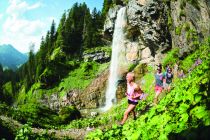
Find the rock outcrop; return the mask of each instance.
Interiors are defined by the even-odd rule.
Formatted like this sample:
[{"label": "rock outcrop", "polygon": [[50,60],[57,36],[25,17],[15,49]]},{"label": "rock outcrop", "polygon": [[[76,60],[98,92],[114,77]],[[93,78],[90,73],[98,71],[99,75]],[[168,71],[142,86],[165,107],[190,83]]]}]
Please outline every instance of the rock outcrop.
[{"label": "rock outcrop", "polygon": [[[128,63],[134,63],[138,62],[143,63],[149,63],[154,62],[159,63],[162,58],[162,52],[171,48],[171,38],[167,23],[168,22],[167,13],[167,8],[162,1],[148,0],[130,0],[126,6],[127,10],[127,27],[125,33],[125,50],[124,54]],[[106,21],[104,27],[104,31],[107,36],[108,32],[111,37],[114,29],[114,19],[116,19],[117,11],[121,6],[117,5],[110,9],[107,15]]]},{"label": "rock outcrop", "polygon": [[111,56],[109,52],[102,51],[98,51],[98,52],[87,53],[83,54],[83,58],[85,62],[91,61],[95,61],[101,63],[109,62],[111,58]]},{"label": "rock outcrop", "polygon": [[109,38],[111,40],[114,30],[115,21],[116,19],[118,10],[123,6],[118,5],[116,6],[115,6],[109,9],[108,13],[107,14],[104,26],[104,33],[105,37]]},{"label": "rock outcrop", "polygon": [[130,0],[127,6],[128,27],[128,35],[130,31],[131,33],[129,37],[130,40],[137,40],[138,42],[142,42],[142,45],[149,47],[152,56],[155,57],[155,55],[159,52],[157,51],[162,51],[166,49],[171,46],[170,42],[171,42],[170,34],[168,29],[167,22],[167,17],[166,10],[164,5],[161,1],[149,0],[143,0],[145,1],[140,0],[138,1],[134,0]]},{"label": "rock outcrop", "polygon": [[180,53],[180,57],[183,57],[190,53],[196,47],[192,47],[192,46],[196,46],[200,41],[206,37],[208,37],[210,33],[210,1],[208,0],[200,0],[193,3],[190,3],[186,1],[177,0],[179,1],[171,1],[170,4],[169,11],[171,14],[172,23],[172,28],[171,32],[173,40],[173,47],[179,47]]},{"label": "rock outcrop", "polygon": [[105,92],[107,80],[108,80],[109,70],[107,69],[102,73],[94,80],[92,82],[79,96],[80,101],[81,99],[81,105],[80,103],[79,107],[85,109],[83,108],[89,109],[93,108],[97,108],[103,105],[105,101]]}]

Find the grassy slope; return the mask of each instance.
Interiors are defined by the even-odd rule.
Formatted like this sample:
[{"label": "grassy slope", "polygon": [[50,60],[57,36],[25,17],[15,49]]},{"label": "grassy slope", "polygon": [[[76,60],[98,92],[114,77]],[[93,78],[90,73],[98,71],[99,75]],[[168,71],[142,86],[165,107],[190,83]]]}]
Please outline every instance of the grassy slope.
[{"label": "grassy slope", "polygon": [[35,103],[44,95],[51,95],[51,94],[59,92],[60,97],[61,96],[71,90],[78,89],[82,90],[90,84],[93,79],[103,71],[108,68],[109,63],[106,63],[100,64],[96,62],[82,62],[78,68],[71,71],[69,73],[58,85],[51,89],[41,89],[40,87],[40,83],[36,83],[32,85],[31,89],[26,93],[24,87],[22,87],[22,89],[19,94],[17,100],[17,104],[24,104],[26,100],[26,102]]},{"label": "grassy slope", "polygon": [[[210,128],[204,126],[210,126],[210,122],[209,95],[207,95],[208,86],[209,82],[209,67],[210,57],[209,50],[210,44],[204,44],[194,53],[182,61],[182,67],[189,69],[190,64],[193,64],[197,58],[202,58],[202,64],[195,67],[193,71],[187,75],[186,79],[176,81],[174,89],[168,94],[163,98],[157,106],[153,107],[147,112],[139,117],[136,121],[131,120],[126,123],[123,127],[119,127],[118,125],[114,125],[110,128],[101,130],[100,128],[95,131],[90,133],[86,138],[87,139],[147,139],[173,139],[181,137],[191,138],[191,136],[195,138],[207,139],[209,134],[206,132]],[[115,108],[115,112],[122,115],[122,108],[125,107],[126,102],[124,99],[121,104],[124,104]],[[143,103],[136,108],[144,109],[147,103]],[[108,115],[112,118],[116,115],[113,112]]]}]

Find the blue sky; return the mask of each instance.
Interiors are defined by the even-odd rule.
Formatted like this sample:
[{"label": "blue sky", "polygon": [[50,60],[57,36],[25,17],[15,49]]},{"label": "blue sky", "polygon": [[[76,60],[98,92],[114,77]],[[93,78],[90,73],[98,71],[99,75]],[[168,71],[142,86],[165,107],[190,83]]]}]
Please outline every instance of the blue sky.
[{"label": "blue sky", "polygon": [[35,44],[35,51],[39,50],[40,41],[42,36],[46,36],[45,35],[48,29],[49,31],[53,18],[58,26],[59,21],[64,11],[70,9],[75,2],[81,3],[85,2],[91,10],[95,7],[99,10],[102,10],[103,0],[0,0],[0,45],[5,44],[10,44],[14,46],[19,51],[24,53],[29,51],[29,47],[31,44]]}]

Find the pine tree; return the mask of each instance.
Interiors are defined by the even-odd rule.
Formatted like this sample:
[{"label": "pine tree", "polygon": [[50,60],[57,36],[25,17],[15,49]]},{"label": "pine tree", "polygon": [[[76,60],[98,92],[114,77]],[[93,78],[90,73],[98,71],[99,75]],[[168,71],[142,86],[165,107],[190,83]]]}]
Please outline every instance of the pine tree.
[{"label": "pine tree", "polygon": [[47,51],[45,44],[45,40],[43,36],[42,36],[40,45],[40,49],[36,55],[35,58],[36,56],[35,60],[37,65],[36,69],[36,73],[35,80],[38,81],[39,79],[39,77],[44,70],[46,66],[46,62],[45,64],[46,58],[46,52],[47,54],[46,49]]},{"label": "pine tree", "polygon": [[64,39],[64,33],[66,18],[66,12],[63,13],[65,14],[63,14],[61,19],[60,22],[59,26],[58,27],[57,33],[57,37],[55,45],[56,47],[55,48],[61,47],[60,48],[62,49],[60,50],[65,50]]},{"label": "pine tree", "polygon": [[92,24],[93,26],[92,22],[91,13],[90,15],[89,9],[88,9],[85,14],[84,20],[83,35],[83,46],[84,50],[86,48],[91,48],[92,44],[92,37],[93,29]]},{"label": "pine tree", "polygon": [[75,3],[71,9],[68,14],[68,16],[66,20],[65,29],[65,36],[64,40],[66,48],[65,52],[70,55],[75,57],[75,58],[80,56],[80,53],[82,45],[82,39],[84,24],[84,20],[85,14],[88,8],[87,7],[85,3],[78,5],[78,3]]},{"label": "pine tree", "polygon": [[50,39],[49,44],[49,52],[51,53],[54,47],[54,44],[56,36],[56,29],[54,20],[53,19],[51,26],[50,31],[49,35],[50,33],[49,38],[50,38],[49,41]]},{"label": "pine tree", "polygon": [[34,44],[33,44],[30,46],[29,59],[27,63],[28,71],[29,79],[30,81],[28,82],[32,84],[35,80],[36,66],[35,60],[34,49]]},{"label": "pine tree", "polygon": [[96,7],[95,9],[94,7],[92,14],[92,25],[93,29],[92,42],[92,47],[96,47],[102,45],[101,37],[102,39],[102,37],[100,32],[103,27],[103,23],[102,16],[100,11],[97,11]]}]

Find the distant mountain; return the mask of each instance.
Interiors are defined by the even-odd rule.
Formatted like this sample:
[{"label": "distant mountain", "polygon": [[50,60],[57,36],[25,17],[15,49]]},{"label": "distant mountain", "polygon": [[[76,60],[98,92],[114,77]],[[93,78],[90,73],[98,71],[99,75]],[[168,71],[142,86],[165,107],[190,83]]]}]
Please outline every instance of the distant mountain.
[{"label": "distant mountain", "polygon": [[28,60],[28,56],[24,54],[23,54],[17,50],[11,45],[7,45],[3,44],[5,45],[0,45],[0,63],[3,67],[5,69],[10,68],[8,69],[16,70],[18,68]]}]

